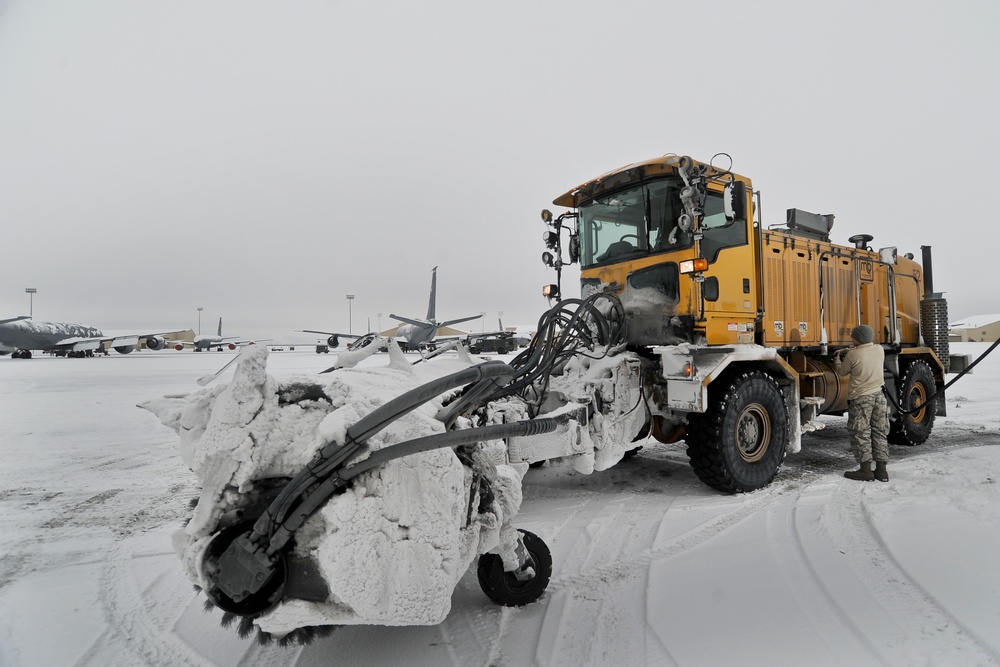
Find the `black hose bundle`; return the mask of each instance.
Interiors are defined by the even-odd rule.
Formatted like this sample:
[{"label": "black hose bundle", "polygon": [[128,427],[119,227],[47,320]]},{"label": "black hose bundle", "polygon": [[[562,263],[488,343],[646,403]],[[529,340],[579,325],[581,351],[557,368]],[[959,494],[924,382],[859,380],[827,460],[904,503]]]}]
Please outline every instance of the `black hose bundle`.
[{"label": "black hose bundle", "polygon": [[547,392],[550,376],[561,369],[572,357],[583,357],[597,359],[606,356],[610,349],[626,343],[626,322],[624,308],[617,296],[607,293],[597,293],[585,299],[567,299],[559,302],[539,319],[536,334],[528,348],[513,359],[510,364],[515,370],[515,377],[511,382],[488,397],[489,401],[516,394],[530,406],[534,418]]}]

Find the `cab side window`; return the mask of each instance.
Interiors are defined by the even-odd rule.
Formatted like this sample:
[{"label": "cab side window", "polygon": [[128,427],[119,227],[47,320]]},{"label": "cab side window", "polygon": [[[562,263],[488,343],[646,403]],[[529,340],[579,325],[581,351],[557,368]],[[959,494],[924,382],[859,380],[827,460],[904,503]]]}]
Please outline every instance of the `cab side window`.
[{"label": "cab side window", "polygon": [[709,192],[706,198],[701,226],[703,237],[701,245],[702,256],[708,260],[710,264],[717,261],[720,249],[748,244],[746,221],[740,221],[730,222],[725,215],[723,197],[721,193]]}]

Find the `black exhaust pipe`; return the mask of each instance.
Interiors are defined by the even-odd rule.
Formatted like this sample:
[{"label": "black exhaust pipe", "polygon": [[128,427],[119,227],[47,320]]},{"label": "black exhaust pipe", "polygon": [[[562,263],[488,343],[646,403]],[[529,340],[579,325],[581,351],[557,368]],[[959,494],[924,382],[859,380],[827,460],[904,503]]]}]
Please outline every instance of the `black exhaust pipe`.
[{"label": "black exhaust pipe", "polygon": [[924,298],[932,298],[936,295],[933,294],[933,270],[932,265],[931,246],[921,246],[922,256],[922,262],[924,277]]}]

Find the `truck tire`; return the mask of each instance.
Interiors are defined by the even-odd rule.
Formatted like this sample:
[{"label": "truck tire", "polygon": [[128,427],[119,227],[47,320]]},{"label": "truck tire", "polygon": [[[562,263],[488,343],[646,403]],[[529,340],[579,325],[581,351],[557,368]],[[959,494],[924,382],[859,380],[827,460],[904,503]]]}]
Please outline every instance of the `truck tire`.
[{"label": "truck tire", "polygon": [[[927,404],[929,398],[935,394],[936,388],[933,374],[928,364],[920,359],[909,364],[903,371],[898,399],[900,407],[904,411],[912,409],[922,404]],[[897,414],[897,418],[890,423],[888,441],[893,444],[912,446],[922,444],[927,440],[933,427],[935,412],[933,402],[914,414]]]},{"label": "truck tire", "polygon": [[709,408],[704,414],[690,413],[686,437],[688,455],[695,473],[701,481],[714,488],[729,493],[745,492],[763,488],[772,482],[785,456],[788,438],[786,409],[780,389],[772,377],[760,371],[746,371],[728,380],[723,380],[709,388]]},{"label": "truck tire", "polygon": [[535,573],[531,579],[523,582],[519,581],[513,572],[504,572],[502,558],[498,554],[487,553],[480,556],[477,571],[478,579],[483,592],[492,600],[498,604],[509,607],[522,606],[532,603],[542,596],[551,578],[552,562],[550,551],[543,540],[529,531],[519,530],[523,544],[530,556]]}]

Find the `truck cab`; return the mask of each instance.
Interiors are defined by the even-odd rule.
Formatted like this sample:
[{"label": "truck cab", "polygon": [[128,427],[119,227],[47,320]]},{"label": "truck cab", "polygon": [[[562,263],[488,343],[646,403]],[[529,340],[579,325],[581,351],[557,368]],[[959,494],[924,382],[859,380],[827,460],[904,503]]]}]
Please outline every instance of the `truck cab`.
[{"label": "truck cab", "polygon": [[702,342],[710,344],[754,343],[754,326],[760,307],[758,256],[753,220],[745,212],[751,209],[751,180],[687,158],[671,156],[634,164],[580,185],[554,200],[554,204],[575,208],[575,237],[579,252],[582,297],[601,291],[612,291],[622,300],[628,319],[629,343],[642,346]]}]

